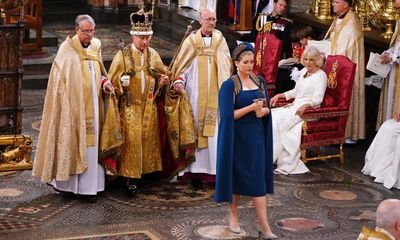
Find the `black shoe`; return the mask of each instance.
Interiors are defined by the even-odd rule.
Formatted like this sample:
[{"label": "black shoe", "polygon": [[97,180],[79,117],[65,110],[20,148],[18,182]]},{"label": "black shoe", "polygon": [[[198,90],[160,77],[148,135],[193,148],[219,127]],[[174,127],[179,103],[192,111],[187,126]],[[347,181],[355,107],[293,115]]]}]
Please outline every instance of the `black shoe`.
[{"label": "black shoe", "polygon": [[195,189],[202,189],[203,187],[202,181],[198,179],[192,179],[191,182],[191,186]]},{"label": "black shoe", "polygon": [[137,186],[133,184],[132,184],[130,185],[129,185],[127,189],[127,193],[129,197],[136,197],[138,190]]},{"label": "black shoe", "polygon": [[56,191],[59,195],[68,200],[69,200],[73,199],[77,197],[77,195],[71,192],[68,192],[60,190],[51,185],[52,186],[54,191]]},{"label": "black shoe", "polygon": [[92,203],[96,203],[97,201],[97,195],[82,195],[83,199],[87,202]]}]

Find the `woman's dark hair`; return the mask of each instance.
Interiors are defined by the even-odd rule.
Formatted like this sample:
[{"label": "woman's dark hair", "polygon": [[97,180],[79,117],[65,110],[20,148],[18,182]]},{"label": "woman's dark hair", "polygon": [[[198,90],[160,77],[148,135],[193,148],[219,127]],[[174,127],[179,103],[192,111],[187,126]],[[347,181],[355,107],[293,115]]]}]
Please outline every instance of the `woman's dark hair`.
[{"label": "woman's dark hair", "polygon": [[312,36],[314,36],[314,32],[312,28],[313,27],[307,26],[305,26],[301,28],[296,32],[296,34],[299,39],[311,37],[311,38],[315,38]]}]

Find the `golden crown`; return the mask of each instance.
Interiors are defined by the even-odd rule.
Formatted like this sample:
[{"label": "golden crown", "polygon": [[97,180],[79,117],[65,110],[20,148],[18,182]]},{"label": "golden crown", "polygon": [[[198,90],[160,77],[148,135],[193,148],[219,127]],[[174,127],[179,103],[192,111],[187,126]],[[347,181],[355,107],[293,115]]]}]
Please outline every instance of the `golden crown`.
[{"label": "golden crown", "polygon": [[144,5],[141,5],[139,10],[136,12],[130,14],[131,28],[130,34],[133,35],[152,35],[153,33],[152,28],[153,20],[153,16],[151,12],[145,12],[144,7]]}]

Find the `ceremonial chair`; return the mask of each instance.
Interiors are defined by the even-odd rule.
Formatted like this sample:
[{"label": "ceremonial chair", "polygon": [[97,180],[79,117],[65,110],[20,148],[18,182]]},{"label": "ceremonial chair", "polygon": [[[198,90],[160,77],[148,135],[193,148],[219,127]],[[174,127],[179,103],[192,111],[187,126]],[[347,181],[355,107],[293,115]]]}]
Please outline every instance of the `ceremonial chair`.
[{"label": "ceremonial chair", "polygon": [[[343,143],[345,143],[345,134],[351,99],[356,67],[356,64],[343,55],[329,55],[326,61],[324,69],[328,77],[328,82],[324,97],[320,107],[314,108],[308,108],[304,111],[301,141],[301,160],[305,163],[314,160],[323,160],[331,158],[339,157],[341,165],[344,163],[344,156]],[[316,156],[307,156],[307,150],[310,148],[317,148],[330,145],[335,145],[339,143],[339,153],[330,155],[320,155],[319,150]],[[276,105],[283,106],[288,103],[281,99]]]},{"label": "ceremonial chair", "polygon": [[256,38],[255,47],[254,63],[253,72],[257,75],[261,75],[265,79],[268,91],[269,96],[272,97],[276,88],[276,81],[278,69],[278,64],[280,59],[283,43],[282,41],[277,38],[274,34],[268,33],[259,33]]},{"label": "ceremonial chair", "polygon": [[19,1],[15,0],[7,0],[0,3],[0,9],[7,10],[17,7],[18,7],[19,3],[20,5]]},{"label": "ceremonial chair", "polygon": [[[22,50],[25,52],[42,52],[42,0],[26,0],[24,3],[24,13],[25,33],[23,46]],[[20,16],[21,6],[17,7],[4,12],[6,16],[5,23],[8,24],[14,24],[19,21]],[[31,29],[35,30],[35,34],[36,34],[34,42],[29,42],[30,30]]]}]

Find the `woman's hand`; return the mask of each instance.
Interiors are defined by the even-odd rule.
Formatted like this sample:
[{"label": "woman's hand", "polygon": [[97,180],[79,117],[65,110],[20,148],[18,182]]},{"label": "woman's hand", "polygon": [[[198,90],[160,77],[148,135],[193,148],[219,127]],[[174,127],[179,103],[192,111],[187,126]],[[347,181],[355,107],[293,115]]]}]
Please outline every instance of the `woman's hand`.
[{"label": "woman's hand", "polygon": [[260,110],[261,108],[262,110],[263,105],[263,101],[261,100],[259,101],[253,102],[250,106],[252,111],[256,112]]},{"label": "woman's hand", "polygon": [[309,104],[305,104],[301,106],[297,109],[295,116],[296,115],[300,116],[298,117],[303,117],[303,114],[305,110],[309,107],[311,106]]},{"label": "woman's hand", "polygon": [[270,103],[273,108],[277,102],[278,102],[279,98],[283,97],[281,95],[283,94],[278,94],[276,95],[270,99]]},{"label": "woman's hand", "polygon": [[256,110],[255,114],[256,112],[256,117],[259,118],[266,116],[270,113],[270,109],[268,107],[264,108],[263,108]]},{"label": "woman's hand", "polygon": [[394,117],[394,119],[396,122],[400,122],[400,113],[396,113]]}]

